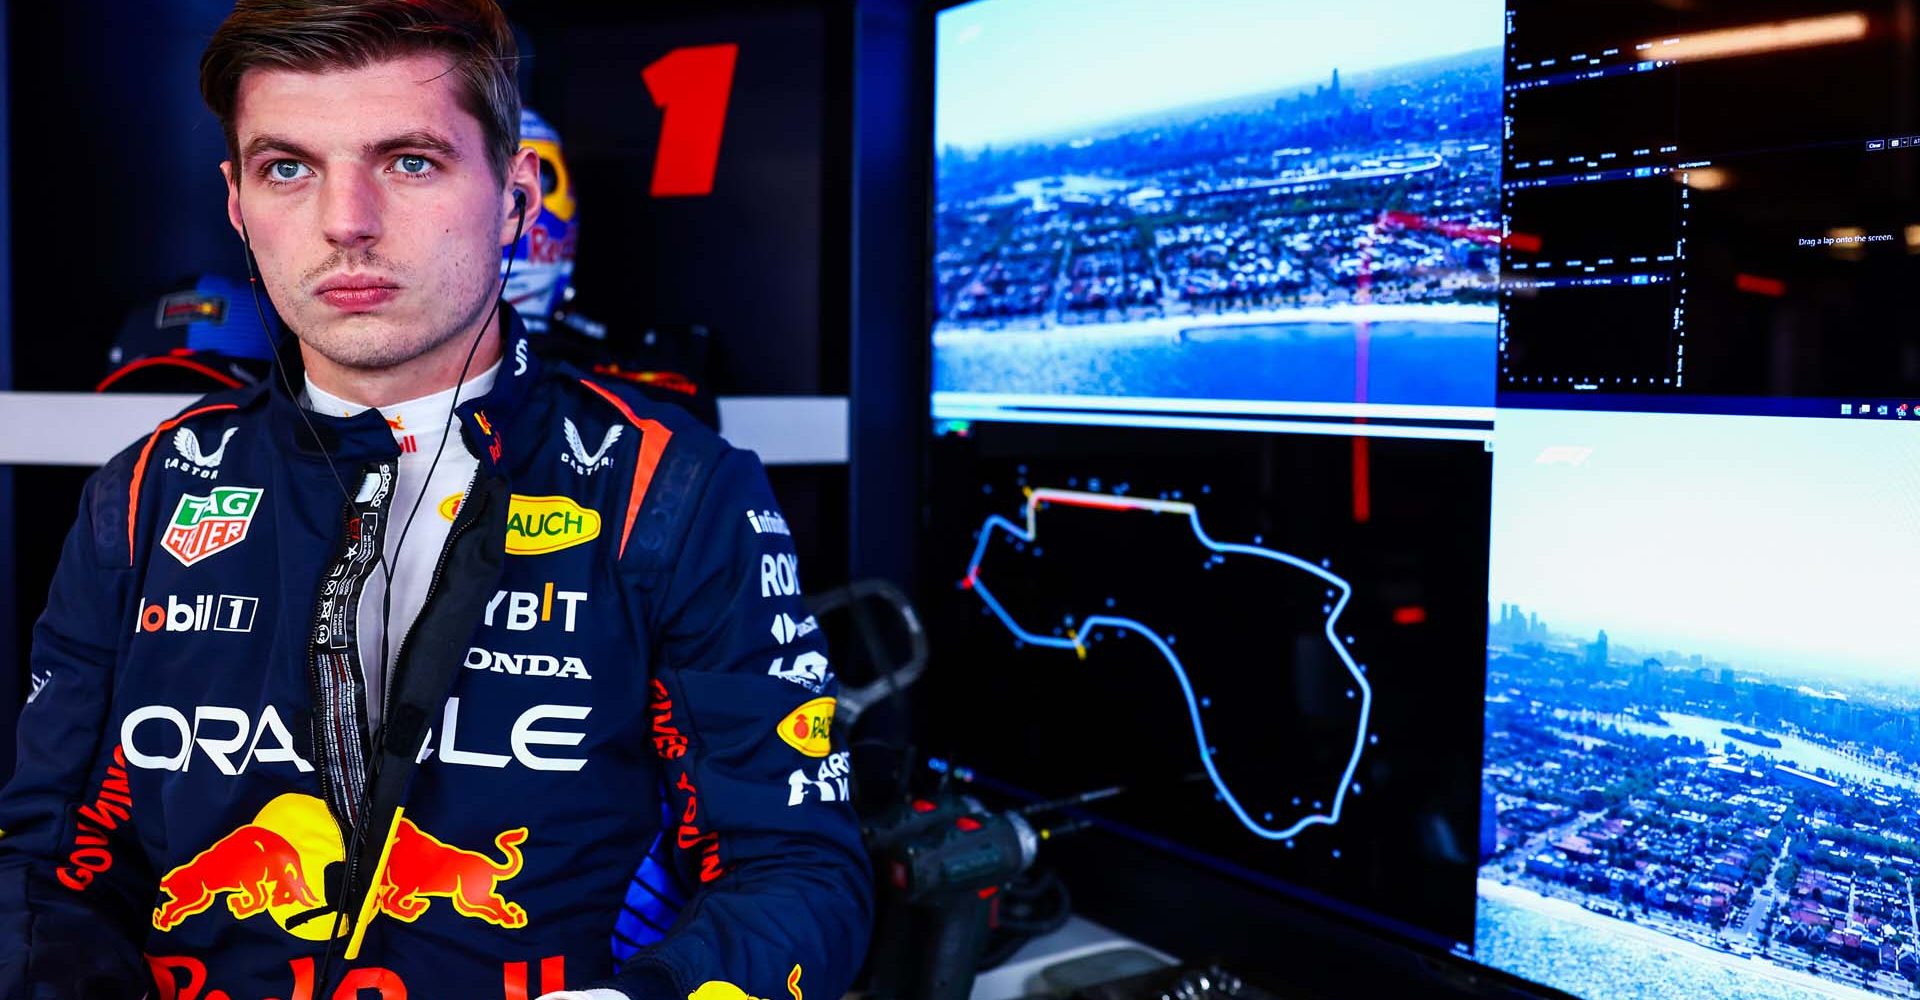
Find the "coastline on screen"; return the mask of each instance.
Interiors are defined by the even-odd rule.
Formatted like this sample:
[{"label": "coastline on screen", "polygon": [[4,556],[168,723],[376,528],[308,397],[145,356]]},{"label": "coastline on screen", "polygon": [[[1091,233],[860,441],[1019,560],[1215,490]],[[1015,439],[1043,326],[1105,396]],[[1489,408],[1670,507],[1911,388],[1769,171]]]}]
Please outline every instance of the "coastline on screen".
[{"label": "coastline on screen", "polygon": [[[1430,4],[1369,0],[1335,12],[1324,5],[1239,3],[1223,0],[1077,17],[1059,0],[956,6],[937,22],[933,416],[981,416],[983,411],[1110,410],[1121,400],[1143,415],[1217,412],[1295,414],[1338,406],[1340,416],[1483,416],[1495,393],[1501,89],[1499,4],[1478,0]],[[1259,58],[1234,57],[1256,40]]]}]

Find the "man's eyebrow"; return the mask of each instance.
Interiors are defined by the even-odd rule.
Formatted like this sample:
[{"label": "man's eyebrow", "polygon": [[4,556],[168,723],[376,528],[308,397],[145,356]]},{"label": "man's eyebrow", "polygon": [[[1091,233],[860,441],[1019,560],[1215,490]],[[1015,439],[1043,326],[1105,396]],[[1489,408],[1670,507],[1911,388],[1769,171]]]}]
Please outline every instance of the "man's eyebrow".
[{"label": "man's eyebrow", "polygon": [[248,162],[259,156],[270,153],[280,153],[294,159],[312,161],[317,156],[295,141],[286,137],[263,133],[250,139],[242,152],[241,162]]},{"label": "man's eyebrow", "polygon": [[[368,158],[375,158],[403,150],[419,150],[435,154],[447,160],[457,162],[463,157],[451,141],[431,130],[420,129],[400,133],[367,143],[362,148],[362,155]],[[260,156],[271,153],[281,154],[289,158],[311,162],[319,160],[318,155],[292,139],[272,134],[260,134],[250,139],[243,150],[242,161],[248,162]]]},{"label": "man's eyebrow", "polygon": [[433,153],[447,160],[456,162],[462,159],[461,154],[451,141],[438,133],[423,128],[405,132],[369,143],[363,147],[363,154],[370,158],[405,150],[420,150]]}]

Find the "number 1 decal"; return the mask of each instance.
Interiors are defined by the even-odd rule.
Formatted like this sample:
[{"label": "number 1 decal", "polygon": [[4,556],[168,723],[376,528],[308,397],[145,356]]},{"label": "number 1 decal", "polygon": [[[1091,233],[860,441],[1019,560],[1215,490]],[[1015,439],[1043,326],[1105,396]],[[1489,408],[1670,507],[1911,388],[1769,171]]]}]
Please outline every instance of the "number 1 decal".
[{"label": "number 1 decal", "polygon": [[738,50],[736,43],[677,48],[643,69],[642,76],[656,106],[664,111],[650,192],[652,197],[705,196],[712,191]]}]

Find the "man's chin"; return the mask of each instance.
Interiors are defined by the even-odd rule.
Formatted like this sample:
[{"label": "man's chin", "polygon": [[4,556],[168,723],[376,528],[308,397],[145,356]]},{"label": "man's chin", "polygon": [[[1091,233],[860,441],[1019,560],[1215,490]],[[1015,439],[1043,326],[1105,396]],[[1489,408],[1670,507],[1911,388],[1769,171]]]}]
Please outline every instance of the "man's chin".
[{"label": "man's chin", "polygon": [[406,363],[426,353],[435,346],[419,334],[417,326],[401,324],[386,316],[367,314],[358,314],[351,316],[334,318],[305,328],[300,339],[305,346],[335,365],[356,370],[382,370]]}]

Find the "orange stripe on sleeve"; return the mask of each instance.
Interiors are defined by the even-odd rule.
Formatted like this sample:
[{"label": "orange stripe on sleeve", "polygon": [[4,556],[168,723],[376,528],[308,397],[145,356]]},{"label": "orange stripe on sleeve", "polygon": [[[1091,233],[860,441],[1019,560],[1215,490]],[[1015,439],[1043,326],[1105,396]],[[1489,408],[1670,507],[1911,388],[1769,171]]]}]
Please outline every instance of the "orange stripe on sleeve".
[{"label": "orange stripe on sleeve", "polygon": [[582,378],[581,383],[611,404],[642,434],[617,557],[623,557],[635,519],[662,455],[672,435],[671,431],[656,420],[638,418],[627,404],[609,391],[592,381]]},{"label": "orange stripe on sleeve", "polygon": [[189,419],[201,414],[214,411],[237,409],[237,403],[221,403],[194,409],[162,423],[152,432],[143,447],[131,479],[127,520],[127,536],[129,548],[129,566],[134,565],[135,528],[141,487],[151,452],[160,435]]}]

